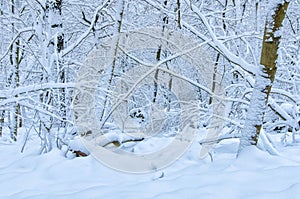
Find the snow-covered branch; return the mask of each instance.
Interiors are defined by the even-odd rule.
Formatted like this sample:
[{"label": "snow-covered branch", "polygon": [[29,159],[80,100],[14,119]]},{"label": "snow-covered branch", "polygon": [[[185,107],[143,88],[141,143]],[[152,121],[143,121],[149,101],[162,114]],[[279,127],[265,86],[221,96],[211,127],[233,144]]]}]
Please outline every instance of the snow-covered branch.
[{"label": "snow-covered branch", "polygon": [[41,83],[43,84],[38,84],[26,86],[14,88],[15,89],[0,90],[0,99],[5,99],[13,97],[20,94],[32,92],[42,90],[50,89],[69,88],[73,88],[75,85],[75,83]]},{"label": "snow-covered branch", "polygon": [[[102,5],[97,7],[94,12],[93,16],[93,20],[92,20],[90,25],[88,29],[73,43],[62,51],[62,57],[65,56],[72,51],[79,45],[83,42],[85,38],[87,38],[93,29],[96,23],[98,17],[98,13],[111,3],[111,0],[106,0]],[[114,24],[108,23],[103,25],[102,24],[102,28],[113,25]]]},{"label": "snow-covered branch", "polygon": [[33,31],[35,30],[31,27],[27,27],[19,30],[18,31],[18,32],[11,41],[8,47],[7,48],[7,49],[0,58],[0,62],[1,61],[6,57],[10,50],[13,45],[16,41],[21,35],[23,33]]},{"label": "snow-covered branch", "polygon": [[[192,4],[191,5],[192,9],[194,12],[201,20],[204,24],[208,31],[210,36],[210,38],[208,38],[202,34],[194,28],[188,23],[184,21],[183,23],[185,27],[201,38],[205,41],[208,41],[209,45],[210,45],[214,48],[216,48],[230,61],[238,65],[246,71],[251,73],[255,75],[258,71],[258,67],[254,65],[249,63],[242,58],[235,55],[231,52],[229,50],[217,37],[214,32],[213,32],[211,27],[206,18],[197,7]],[[186,2],[189,3],[191,2]]]}]

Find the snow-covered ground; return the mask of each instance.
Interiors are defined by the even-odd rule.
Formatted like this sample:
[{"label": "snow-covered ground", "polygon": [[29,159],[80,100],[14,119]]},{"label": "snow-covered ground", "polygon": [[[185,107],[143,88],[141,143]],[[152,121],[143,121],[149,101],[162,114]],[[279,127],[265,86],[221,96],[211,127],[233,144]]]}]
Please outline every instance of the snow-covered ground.
[{"label": "snow-covered ground", "polygon": [[216,146],[212,154],[213,162],[209,158],[199,159],[200,146],[196,141],[185,155],[172,165],[163,170],[152,173],[140,175],[121,173],[104,166],[91,156],[71,159],[66,158],[61,150],[55,149],[48,153],[41,155],[37,154],[37,150],[28,143],[24,153],[20,153],[22,143],[10,143],[0,138],[0,198],[9,198],[13,199],[24,198],[33,199],[48,198],[63,199],[70,198],[74,199],[91,198],[173,198],[195,198],[214,199],[219,198],[260,199],[273,198],[291,199],[300,198],[300,145],[288,146],[284,147],[278,144],[279,156],[272,156],[254,147],[246,148],[236,159],[237,140],[227,140]]}]

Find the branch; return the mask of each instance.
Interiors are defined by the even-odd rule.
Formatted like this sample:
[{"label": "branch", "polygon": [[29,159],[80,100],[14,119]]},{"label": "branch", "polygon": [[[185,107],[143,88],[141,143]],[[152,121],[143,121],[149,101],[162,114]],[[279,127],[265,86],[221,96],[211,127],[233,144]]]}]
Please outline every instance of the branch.
[{"label": "branch", "polygon": [[15,42],[22,33],[27,32],[33,31],[35,30],[31,27],[27,27],[29,28],[25,28],[18,31],[18,32],[10,43],[7,49],[1,57],[0,60],[1,61],[4,59],[9,52],[11,48]]},{"label": "branch", "polygon": [[75,83],[44,83],[37,85],[31,85],[22,87],[18,87],[13,89],[1,90],[0,93],[0,99],[7,99],[23,93],[32,92],[40,90],[49,89],[70,88],[74,88],[75,87]]},{"label": "branch", "polygon": [[[230,52],[227,48],[216,36],[213,32],[207,20],[203,14],[201,14],[200,10],[195,6],[191,4],[191,8],[194,12],[202,21],[208,30],[210,35],[211,39],[202,34],[193,27],[183,20],[181,18],[181,24],[196,35],[208,43],[210,46],[218,51],[224,56],[231,62],[239,66],[244,70],[254,75],[258,72],[258,67],[254,65],[249,63],[245,60],[242,58],[237,56]],[[143,0],[147,3],[151,5],[158,10],[161,11],[174,15],[176,15],[176,13],[175,12],[171,12],[167,10],[162,6],[150,0]],[[186,3],[188,4],[192,3],[188,0],[186,0]]]},{"label": "branch", "polygon": [[228,60],[235,64],[239,66],[244,70],[254,75],[258,73],[258,67],[254,65],[250,64],[242,58],[237,56],[230,52],[226,46],[219,40],[218,39],[211,28],[206,18],[205,17],[199,10],[196,6],[192,5],[191,4],[192,9],[194,12],[201,20],[204,24],[208,31],[211,38],[211,39],[208,38],[196,30],[190,25],[184,21],[182,19],[182,23],[183,23],[185,27],[204,40],[208,42],[208,44],[214,48],[218,49],[221,54],[225,56]]},{"label": "branch", "polygon": [[[65,49],[62,52],[62,57],[66,55],[72,51],[89,35],[93,29],[97,21],[99,16],[98,17],[98,12],[100,11],[110,3],[111,3],[110,0],[106,0],[102,5],[97,7],[93,15],[93,19],[89,26],[88,30],[85,31],[73,44],[69,46]],[[109,23],[104,25],[103,25],[102,29],[103,28],[107,26],[110,25]]]},{"label": "branch", "polygon": [[73,124],[73,122],[69,120],[64,119],[44,109],[36,106],[34,105],[32,105],[22,101],[21,101],[18,103],[22,106],[29,108],[33,110],[35,110],[41,113],[48,115],[61,121],[69,122],[69,123]]},{"label": "branch", "polygon": [[239,135],[232,135],[228,134],[230,135],[225,135],[217,139],[208,140],[204,139],[199,141],[200,146],[201,145],[206,144],[212,144],[221,142],[222,140],[231,139],[239,138],[242,137],[238,134]]}]

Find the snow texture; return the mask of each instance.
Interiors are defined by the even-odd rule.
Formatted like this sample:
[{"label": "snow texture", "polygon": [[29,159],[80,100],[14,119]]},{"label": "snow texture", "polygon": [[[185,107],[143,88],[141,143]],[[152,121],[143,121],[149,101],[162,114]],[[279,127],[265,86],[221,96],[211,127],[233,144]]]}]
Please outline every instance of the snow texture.
[{"label": "snow texture", "polygon": [[[55,149],[46,154],[38,155],[33,148],[28,146],[24,154],[19,152],[21,142],[12,144],[1,138],[0,143],[0,198],[10,199],[24,199],[53,198],[60,199],[103,198],[204,198],[210,199],[217,198],[245,199],[270,198],[284,199],[300,197],[300,161],[299,157],[300,145],[289,147],[279,147],[280,155],[272,156],[252,146],[245,148],[236,160],[235,156],[238,145],[238,140],[230,140],[222,141],[212,152],[213,163],[209,158],[200,160],[197,155],[200,147],[196,142],[181,159],[166,169],[145,175],[135,175],[118,172],[104,166],[91,156],[72,159],[65,158],[62,151]],[[278,141],[279,136],[272,138]]]}]

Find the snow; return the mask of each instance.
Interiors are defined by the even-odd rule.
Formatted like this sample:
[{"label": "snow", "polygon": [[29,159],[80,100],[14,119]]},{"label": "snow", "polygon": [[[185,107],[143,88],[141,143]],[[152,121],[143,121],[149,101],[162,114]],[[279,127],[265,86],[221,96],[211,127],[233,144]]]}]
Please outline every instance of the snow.
[{"label": "snow", "polygon": [[26,146],[25,153],[19,153],[23,142],[10,143],[2,137],[0,141],[0,198],[12,199],[59,198],[108,198],[215,198],[228,198],[232,199],[245,198],[249,199],[256,198],[276,198],[281,199],[296,198],[300,196],[300,144],[294,144],[294,146],[284,147],[279,144],[280,137],[276,136],[271,138],[276,141],[278,150],[280,155],[273,156],[253,146],[245,148],[236,159],[238,140],[234,139],[223,141],[214,148],[212,155],[213,163],[209,159],[199,159],[200,145],[196,141],[185,155],[172,165],[160,171],[141,175],[121,173],[104,166],[91,156],[69,159],[65,157],[63,151],[55,149],[45,154],[37,154],[32,139]]},{"label": "snow", "polygon": [[[64,1],[61,14],[52,9],[46,9],[46,4],[59,2],[56,0],[1,1],[1,33],[2,39],[0,47],[1,75],[0,88],[0,125],[9,133],[8,127],[12,128],[16,124],[15,116],[21,117],[27,131],[18,130],[19,139],[17,143],[11,141],[8,136],[0,138],[0,198],[150,198],[300,198],[300,149],[299,130],[300,98],[298,88],[300,55],[298,46],[300,38],[299,33],[299,0],[295,1],[290,7],[287,23],[278,31],[274,33],[273,37],[282,36],[276,79],[281,81],[274,83],[268,103],[280,116],[265,120],[264,127],[282,128],[281,132],[286,131],[284,137],[261,130],[258,148],[251,146],[245,147],[236,158],[239,140],[227,138],[241,136],[235,132],[246,126],[242,131],[249,135],[250,129],[244,123],[254,126],[256,118],[264,113],[260,103],[265,99],[257,97],[250,106],[255,111],[248,117],[246,110],[255,80],[254,77],[261,71],[257,62],[260,56],[265,16],[270,22],[279,3],[289,2],[287,0],[259,1],[247,1],[235,0],[223,6],[224,1],[181,1],[182,28],[177,31],[190,39],[176,37],[177,41],[161,37],[167,35],[167,29],[161,34],[162,17],[166,14],[169,19],[168,27],[175,31],[180,15],[174,2],[165,7],[162,2],[153,0],[141,1]],[[145,35],[152,33],[151,27],[159,26],[159,44],[154,42],[149,45],[137,37],[127,42],[132,50],[120,43],[118,56],[120,64],[136,66],[141,65],[153,67],[152,71],[145,72],[134,81],[128,92],[123,93],[127,101],[138,89],[140,83],[158,69],[166,74],[158,77],[168,77],[169,87],[180,94],[179,102],[189,102],[189,97],[196,95],[195,90],[183,89],[175,84],[177,78],[193,85],[213,96],[220,94],[212,91],[212,85],[202,83],[218,80],[212,77],[213,70],[209,61],[198,70],[190,70],[190,65],[198,66],[198,61],[190,52],[201,46],[212,58],[216,63],[210,63],[225,72],[221,79],[225,87],[233,80],[229,71],[237,68],[239,73],[236,83],[229,85],[235,87],[239,84],[243,85],[238,94],[228,93],[224,101],[244,103],[238,115],[226,119],[227,114],[218,116],[225,118],[228,131],[222,134],[224,140],[214,146],[213,150],[206,158],[200,159],[200,153],[204,148],[199,143],[202,139],[196,138],[192,146],[179,160],[162,170],[140,175],[119,172],[103,165],[83,147],[79,139],[68,140],[69,130],[57,133],[58,121],[65,120],[60,111],[62,106],[66,107],[67,125],[73,124],[70,112],[77,99],[72,100],[74,87],[79,87],[86,91],[95,84],[75,84],[75,78],[93,77],[98,86],[102,87],[99,83],[98,74],[105,72],[105,65],[115,53],[115,46],[112,54],[100,48],[111,49],[112,33],[119,35],[117,30],[122,20],[120,14],[124,11],[123,20],[121,29],[133,35],[133,30],[139,30]],[[160,150],[168,144],[173,131],[167,136],[157,137],[137,143],[128,142],[121,144],[122,149],[137,154],[149,153],[155,150]],[[173,44],[175,49],[183,45],[185,47],[173,52],[173,48],[161,48],[167,58],[159,62],[145,63],[154,59],[148,57],[148,49],[156,49],[165,42]],[[117,132],[110,126],[104,136],[106,143],[114,141],[122,142],[128,139],[128,135]],[[102,65],[103,69],[94,74],[81,76],[77,67],[96,63],[87,67]],[[97,47],[102,56],[85,62],[86,55],[95,44],[102,44]],[[61,67],[56,68],[53,63],[63,66],[66,83],[57,83],[57,73]],[[57,34],[64,33],[64,49],[57,54]],[[111,86],[105,91],[99,93],[101,102],[107,99],[107,94],[115,94]],[[54,140],[58,137],[69,146],[63,146],[61,150],[56,149]],[[77,157],[68,149],[83,151],[88,157]],[[126,100],[112,101],[110,106],[114,109]],[[54,118],[50,133],[45,132],[50,120],[48,116]],[[39,154],[46,141],[49,153]],[[165,111],[158,106],[156,114],[165,116]],[[183,63],[180,59],[187,57],[192,63]],[[20,54],[21,60],[10,60],[10,54],[14,59]],[[273,28],[274,24],[268,24],[268,33]],[[266,83],[262,81],[258,85],[263,89]],[[191,109],[190,115],[194,114],[193,106],[186,106]],[[88,122],[88,116],[78,116]],[[179,70],[171,70],[174,63]],[[210,134],[208,142],[216,138]],[[61,90],[68,91],[61,97]],[[15,3],[13,13],[11,1]],[[205,118],[204,124],[212,120]],[[49,95],[42,91],[52,91]],[[199,52],[197,56],[207,55]],[[28,136],[26,146],[24,137]],[[272,42],[274,37],[266,40]],[[169,66],[161,66],[168,62]],[[155,119],[160,118],[153,113]],[[20,111],[15,108],[20,105]]]},{"label": "snow", "polygon": [[288,114],[295,117],[296,115],[296,114],[300,113],[299,109],[300,108],[295,105],[290,103],[285,102],[281,104],[280,107]]}]

